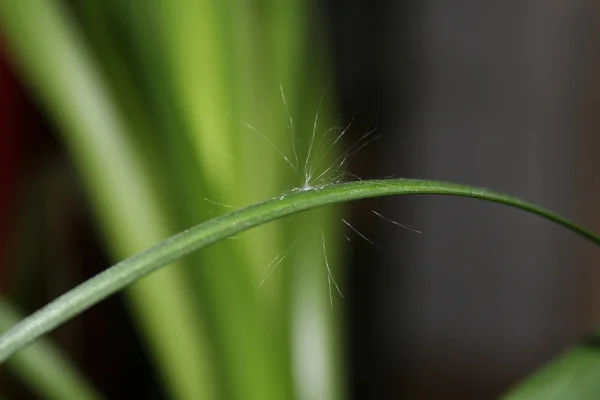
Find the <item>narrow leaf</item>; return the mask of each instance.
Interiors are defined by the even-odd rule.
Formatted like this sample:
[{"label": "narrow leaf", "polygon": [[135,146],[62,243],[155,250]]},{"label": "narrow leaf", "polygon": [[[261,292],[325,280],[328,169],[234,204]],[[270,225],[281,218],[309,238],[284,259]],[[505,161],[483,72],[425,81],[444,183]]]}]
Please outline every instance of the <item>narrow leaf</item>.
[{"label": "narrow leaf", "polygon": [[93,305],[156,270],[196,250],[203,248],[228,237],[274,220],[304,211],[327,205],[353,200],[398,194],[431,194],[469,197],[498,203],[524,210],[555,222],[600,245],[600,237],[570,221],[544,209],[514,197],[484,189],[455,184],[432,181],[410,180],[373,180],[314,187],[306,190],[296,190],[264,202],[223,215],[180,233],[142,252],[115,265],[78,286],[31,315],[0,336],[0,362],[4,361],[14,353],[42,335],[82,312]]}]

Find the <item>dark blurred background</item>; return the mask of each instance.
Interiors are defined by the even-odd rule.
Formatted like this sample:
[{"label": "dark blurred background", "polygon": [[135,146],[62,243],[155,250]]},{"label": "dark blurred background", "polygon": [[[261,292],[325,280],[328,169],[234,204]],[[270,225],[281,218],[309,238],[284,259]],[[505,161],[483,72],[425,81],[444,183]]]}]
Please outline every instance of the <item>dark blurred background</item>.
[{"label": "dark blurred background", "polygon": [[[354,166],[359,176],[398,176],[455,181],[488,187],[518,195],[599,229],[600,221],[596,202],[600,189],[597,173],[599,67],[598,3],[591,1],[469,1],[330,1],[328,11],[335,43],[336,71],[345,113],[379,129],[382,138],[365,151]],[[600,315],[598,256],[593,247],[546,221],[505,208],[467,200],[429,197],[423,198],[398,197],[370,202],[369,206],[424,233],[418,234],[373,219],[367,208],[354,207],[354,220],[367,235],[387,250],[383,251],[362,242],[355,244],[352,268],[352,384],[356,398],[493,398],[594,329]]]},{"label": "dark blurred background", "polygon": [[[362,178],[404,177],[446,180],[493,188],[530,200],[600,231],[598,160],[598,108],[600,97],[599,6],[592,0],[460,1],[418,1],[326,0],[318,4],[331,41],[334,81],[344,120],[355,120],[350,134],[357,140],[372,127],[381,137],[354,157],[349,170]],[[350,391],[354,399],[492,399],[593,330],[600,319],[600,296],[595,288],[600,276],[598,252],[591,245],[550,223],[514,210],[467,199],[427,197],[379,199],[352,205],[351,222],[383,250],[355,237],[346,251],[350,272],[350,289],[347,294]],[[65,277],[57,288],[41,277],[39,290],[15,287],[10,290],[34,305],[44,302],[46,292],[61,292],[110,263],[99,247],[72,169],[49,126],[10,70],[4,53],[0,73],[0,201],[0,234],[5,250],[16,237],[25,237],[39,249],[26,262],[44,272],[58,251]],[[117,295],[58,332],[67,343],[85,326],[93,347],[84,352],[83,365],[109,398],[132,398],[127,389],[133,379],[144,380],[148,399],[163,397]],[[111,335],[118,335],[127,350],[119,353],[105,351]],[[371,209],[422,232],[418,234],[374,217]],[[8,269],[10,258],[3,250],[2,276],[18,282],[18,272]],[[18,398],[28,398],[25,390],[5,379]],[[84,273],[72,266],[86,265]]]}]

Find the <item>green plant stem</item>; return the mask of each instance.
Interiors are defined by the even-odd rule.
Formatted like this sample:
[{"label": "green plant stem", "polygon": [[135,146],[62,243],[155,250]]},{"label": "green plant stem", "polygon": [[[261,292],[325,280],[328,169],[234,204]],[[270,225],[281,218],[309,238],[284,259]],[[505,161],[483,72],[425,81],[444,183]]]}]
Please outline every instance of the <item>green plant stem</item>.
[{"label": "green plant stem", "polygon": [[139,254],[120,262],[71,290],[23,320],[0,337],[0,363],[32,341],[112,294],[120,290],[156,270],[194,251],[251,228],[283,217],[311,209],[331,204],[360,199],[399,194],[424,194],[447,195],[469,197],[503,204],[533,213],[555,222],[600,245],[600,237],[570,221],[544,209],[514,197],[484,189],[442,182],[415,180],[373,180],[320,186],[304,190],[296,190],[261,203],[229,213],[201,224],[175,235]]}]

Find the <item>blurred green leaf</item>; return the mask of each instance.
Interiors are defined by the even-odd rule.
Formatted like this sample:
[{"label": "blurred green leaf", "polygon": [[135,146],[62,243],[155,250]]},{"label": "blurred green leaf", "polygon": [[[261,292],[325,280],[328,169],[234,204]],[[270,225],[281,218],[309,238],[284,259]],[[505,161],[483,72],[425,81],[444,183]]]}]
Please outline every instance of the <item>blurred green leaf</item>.
[{"label": "blurred green leaf", "polygon": [[595,343],[580,345],[554,360],[533,375],[502,398],[510,400],[593,400],[600,398],[600,347]]}]

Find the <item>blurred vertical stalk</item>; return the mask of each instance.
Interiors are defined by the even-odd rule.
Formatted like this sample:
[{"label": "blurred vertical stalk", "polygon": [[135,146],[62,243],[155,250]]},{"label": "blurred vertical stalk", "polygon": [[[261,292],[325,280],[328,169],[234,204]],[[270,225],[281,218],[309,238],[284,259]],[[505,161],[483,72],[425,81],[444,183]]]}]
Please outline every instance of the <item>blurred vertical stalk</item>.
[{"label": "blurred vertical stalk", "polygon": [[[235,207],[251,203],[303,184],[303,165],[308,154],[316,116],[324,90],[321,55],[306,45],[308,30],[308,1],[268,2],[258,5],[244,1],[163,1],[160,8],[168,38],[166,48],[176,99],[189,129],[188,136],[201,164],[210,195],[218,201]],[[225,268],[196,269],[199,287],[207,296],[217,337],[224,338],[237,331],[236,336],[222,342],[227,378],[235,377],[236,388],[244,388],[234,398],[264,397],[263,386],[274,390],[273,381],[285,383],[281,390],[309,399],[336,398],[341,392],[336,367],[334,328],[336,316],[329,303],[326,268],[323,257],[306,256],[316,251],[321,256],[320,231],[325,230],[333,264],[336,239],[332,232],[333,224],[325,213],[313,219],[293,220],[261,228],[219,247],[223,249],[221,256],[210,250],[203,257],[206,263],[222,263],[228,259],[234,261]],[[257,291],[262,272],[276,256],[293,243],[294,248],[279,266],[280,273],[271,275],[269,284]],[[312,151],[322,155],[324,141],[321,136],[332,120],[328,97],[321,106],[321,123],[317,126],[318,143]],[[283,156],[293,163],[295,150],[300,152],[296,171],[291,171]],[[300,340],[306,328],[302,321],[310,323],[311,340]],[[239,338],[245,338],[239,349],[231,351],[231,343],[239,343]],[[324,156],[324,164],[336,158],[334,152]],[[314,230],[319,232],[317,246],[313,239]],[[279,84],[288,103],[283,105]],[[268,360],[269,351],[277,356],[275,360]],[[295,311],[303,312],[303,318],[296,318]],[[289,123],[287,110],[295,122]],[[309,166],[314,167],[315,153]],[[292,361],[300,356],[304,362]],[[294,241],[299,234],[303,239]]]},{"label": "blurred vertical stalk", "polygon": [[[286,276],[289,302],[287,311],[292,364],[296,394],[301,399],[346,399],[342,368],[343,362],[342,340],[340,326],[344,305],[328,276],[327,262],[334,277],[343,290],[343,274],[338,270],[339,260],[339,209],[328,208],[310,213],[300,220],[286,221],[287,235],[291,238],[304,238],[301,245],[293,251],[283,267],[292,272]],[[323,34],[315,2],[311,0],[291,0],[283,2],[272,0],[266,3],[264,24],[266,28],[264,39],[269,43],[272,68],[285,92],[287,103],[286,107],[294,118],[293,134],[298,142],[296,151],[299,155],[301,164],[311,157],[309,166],[316,169],[315,178],[327,168],[333,167],[340,153],[338,147],[329,147],[340,131],[334,130],[335,100],[331,90],[327,49],[323,42]],[[300,170],[295,182],[296,186],[303,185],[306,171]]]}]

